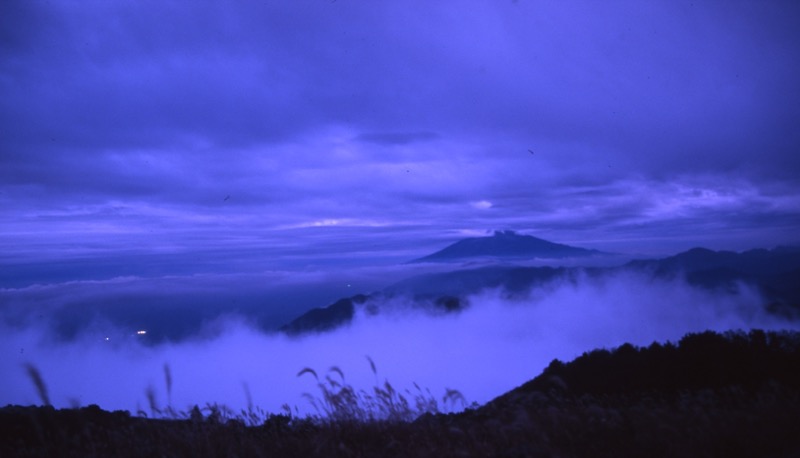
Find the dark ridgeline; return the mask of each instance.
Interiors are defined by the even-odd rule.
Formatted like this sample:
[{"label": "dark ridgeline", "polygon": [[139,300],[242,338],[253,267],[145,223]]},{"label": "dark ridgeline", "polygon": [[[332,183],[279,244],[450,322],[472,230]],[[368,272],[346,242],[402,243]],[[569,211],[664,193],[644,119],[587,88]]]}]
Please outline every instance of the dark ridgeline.
[{"label": "dark ridgeline", "polygon": [[289,335],[296,335],[311,332],[321,332],[330,330],[350,322],[354,316],[356,304],[362,304],[367,301],[368,296],[361,294],[348,298],[342,299],[326,307],[320,308],[315,308],[307,312],[280,328],[281,331]]},{"label": "dark ridgeline", "polygon": [[793,319],[800,319],[800,247],[778,247],[771,250],[761,249],[750,250],[739,253],[728,251],[715,251],[702,248],[695,248],[673,256],[661,259],[643,260],[632,261],[625,265],[625,269],[647,272],[658,278],[672,278],[683,275],[690,284],[704,288],[737,291],[740,284],[753,285],[767,300],[767,308],[770,312]]},{"label": "dark ridgeline", "polygon": [[[266,413],[253,409],[236,414],[220,406],[181,412],[170,409],[156,410],[153,419],[132,416],[126,412],[106,412],[95,406],[72,409],[11,406],[0,408],[0,456],[190,456],[201,457],[224,456],[346,457],[373,456],[402,457],[474,456],[657,457],[800,457],[800,333],[755,331],[718,333],[706,332],[687,335],[677,343],[655,343],[642,348],[626,344],[611,350],[596,349],[566,363],[555,360],[538,377],[482,406],[475,406],[457,414],[427,413],[414,420],[360,420],[364,412],[343,409],[346,415],[332,419]],[[387,383],[375,388],[375,395],[386,396],[393,409],[411,409]],[[348,385],[330,384],[328,393],[335,402],[345,402],[341,395],[353,392]]]},{"label": "dark ridgeline", "polygon": [[[348,298],[341,299],[326,307],[315,308],[303,314],[280,328],[279,331],[291,336],[296,336],[308,333],[323,332],[329,331],[348,324],[354,319],[357,305],[367,307],[367,312],[375,314],[380,312],[378,304],[382,303],[391,298],[392,294],[378,293],[368,295],[361,294]],[[417,295],[413,297],[413,305],[421,311],[436,313],[451,313],[461,311],[467,304],[466,300],[462,297],[447,295]]]},{"label": "dark ridgeline", "polygon": [[[502,289],[509,297],[522,296],[532,289],[546,286],[556,281],[577,284],[583,277],[602,278],[626,272],[651,276],[655,278],[669,280],[681,277],[693,286],[732,293],[736,293],[744,285],[748,285],[760,293],[766,301],[763,305],[768,312],[789,320],[800,320],[800,249],[781,247],[771,250],[752,250],[739,253],[696,248],[667,258],[631,261],[619,267],[530,267],[514,265],[496,265],[413,276],[389,286],[379,292],[346,298],[328,306],[308,311],[280,329],[289,334],[327,331],[350,322],[355,314],[355,307],[370,302],[373,312],[380,312],[381,305],[386,299],[399,296],[408,299],[422,311],[434,311],[457,312],[469,306],[469,296],[486,289]],[[501,254],[516,242],[507,245],[508,240],[532,239],[552,245],[558,245],[531,237],[497,232],[493,237],[463,240],[449,247],[455,247],[464,242],[479,240],[480,250],[467,250],[473,253],[479,252]],[[484,251],[488,246],[498,251]]]},{"label": "dark ridgeline", "polygon": [[[375,304],[392,297],[401,296],[409,299],[421,310],[437,312],[457,312],[468,306],[467,296],[486,288],[500,287],[509,292],[521,293],[536,285],[541,285],[569,273],[566,269],[546,267],[530,268],[510,266],[491,266],[481,268],[415,276],[389,286],[380,291],[366,296],[362,294],[339,300],[325,307],[314,308],[281,327],[280,331],[290,335],[327,331],[350,322],[355,314],[355,307],[370,301]],[[607,253],[554,243],[536,237],[521,235],[511,231],[496,231],[493,236],[464,239],[428,256],[415,260],[410,263],[462,261],[470,259],[487,258],[498,260],[516,260],[536,258],[554,259],[602,255]],[[379,312],[376,304],[372,311]]]},{"label": "dark ridgeline", "polygon": [[289,335],[297,335],[309,332],[322,332],[331,330],[351,322],[355,314],[355,306],[369,306],[370,313],[380,313],[381,307],[395,297],[401,297],[411,302],[416,309],[423,313],[449,313],[458,312],[469,306],[468,296],[486,288],[502,288],[510,294],[523,293],[532,287],[544,285],[549,282],[569,276],[575,277],[576,271],[561,268],[541,267],[528,268],[524,267],[506,267],[498,266],[416,276],[396,283],[380,291],[367,295],[360,294],[352,297],[339,300],[325,307],[315,308],[305,313],[278,329]]},{"label": "dark ridgeline", "polygon": [[740,275],[747,276],[768,276],[800,271],[800,247],[786,247],[782,246],[770,250],[764,249],[754,249],[739,253],[730,251],[715,251],[704,248],[694,248],[667,258],[652,260],[643,260],[631,261],[628,265],[632,267],[649,268],[661,273],[666,273],[680,271],[691,272],[721,270],[736,272]]},{"label": "dark ridgeline", "polygon": [[767,332],[760,330],[752,330],[747,333],[740,331],[730,331],[722,334],[711,331],[687,334],[675,344],[654,342],[646,348],[625,344],[613,349],[596,349],[585,353],[567,364],[554,359],[541,375],[491,402],[500,403],[524,393],[537,392],[547,393],[554,392],[558,396],[569,396],[646,395],[675,397],[684,391],[737,389],[752,393],[773,382],[800,393],[800,334],[796,332]]}]

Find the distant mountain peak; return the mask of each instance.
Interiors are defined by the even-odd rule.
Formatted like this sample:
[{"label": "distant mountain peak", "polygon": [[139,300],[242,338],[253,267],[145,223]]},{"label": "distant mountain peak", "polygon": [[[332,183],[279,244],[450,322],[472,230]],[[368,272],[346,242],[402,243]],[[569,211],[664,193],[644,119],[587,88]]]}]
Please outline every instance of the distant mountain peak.
[{"label": "distant mountain peak", "polygon": [[552,242],[532,236],[520,234],[511,230],[496,230],[491,236],[468,238],[458,241],[430,255],[415,260],[410,262],[444,262],[457,261],[475,258],[504,258],[509,259],[532,258],[563,258],[591,256],[605,254],[600,251],[576,247]]}]

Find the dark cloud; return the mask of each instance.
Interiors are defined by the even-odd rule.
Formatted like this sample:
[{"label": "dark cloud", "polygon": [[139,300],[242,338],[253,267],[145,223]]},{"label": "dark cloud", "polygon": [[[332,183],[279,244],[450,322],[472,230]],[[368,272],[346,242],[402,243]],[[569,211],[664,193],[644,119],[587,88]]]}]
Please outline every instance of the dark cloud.
[{"label": "dark cloud", "polygon": [[[560,2],[505,2],[461,8],[445,2],[367,4],[315,1],[287,4],[275,2],[215,3],[189,8],[179,2],[93,2],[90,7],[59,1],[44,3],[13,1],[2,4],[0,33],[0,231],[11,235],[0,246],[16,264],[26,256],[109,256],[129,250],[226,253],[250,250],[267,258],[270,246],[286,246],[314,231],[305,253],[347,258],[347,243],[367,237],[366,247],[429,247],[468,231],[507,228],[622,247],[616,240],[677,240],[669,248],[717,242],[712,248],[742,249],[797,241],[792,232],[800,206],[796,176],[800,171],[798,121],[797,5],[782,2],[725,4],[685,2],[577,6]],[[700,238],[698,227],[719,231],[715,239]]]}]

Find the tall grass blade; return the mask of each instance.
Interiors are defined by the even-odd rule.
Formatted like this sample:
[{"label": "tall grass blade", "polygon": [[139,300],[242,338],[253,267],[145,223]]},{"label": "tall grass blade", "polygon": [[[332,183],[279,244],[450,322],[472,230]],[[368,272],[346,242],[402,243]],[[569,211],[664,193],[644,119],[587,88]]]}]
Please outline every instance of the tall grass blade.
[{"label": "tall grass blade", "polygon": [[38,395],[43,405],[47,406],[51,405],[46,385],[40,372],[35,366],[29,363],[25,363],[25,368],[28,375],[35,387]]},{"label": "tall grass blade", "polygon": [[172,379],[171,371],[169,365],[165,362],[163,369],[164,369],[165,381],[166,388],[168,400],[168,406],[172,405],[171,401]]},{"label": "tall grass blade", "polygon": [[368,361],[370,365],[371,370],[373,373],[373,374],[377,375],[376,365],[375,364],[371,357],[369,355],[365,355],[365,356]]},{"label": "tall grass blade", "polygon": [[298,371],[297,377],[300,377],[305,374],[308,373],[312,374],[314,376],[315,380],[319,380],[317,374],[313,369],[306,367],[307,368],[303,368],[299,373]]}]

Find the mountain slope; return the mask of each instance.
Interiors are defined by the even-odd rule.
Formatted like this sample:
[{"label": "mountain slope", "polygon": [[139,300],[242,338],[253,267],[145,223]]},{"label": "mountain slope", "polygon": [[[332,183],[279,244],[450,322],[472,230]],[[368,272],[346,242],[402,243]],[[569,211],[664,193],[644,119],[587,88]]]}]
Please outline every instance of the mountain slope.
[{"label": "mountain slope", "polygon": [[350,322],[354,316],[355,306],[370,301],[375,312],[388,298],[400,296],[411,300],[420,311],[457,312],[468,306],[470,296],[487,289],[498,289],[509,295],[523,295],[533,289],[542,288],[559,281],[576,285],[583,279],[597,279],[610,278],[621,273],[634,273],[659,279],[671,280],[683,276],[691,286],[736,294],[741,285],[748,285],[758,291],[765,300],[764,307],[770,313],[791,320],[800,319],[800,250],[779,248],[772,250],[752,250],[741,253],[696,248],[667,258],[632,261],[620,267],[535,267],[512,265],[498,265],[417,275],[388,286],[379,292],[366,296],[361,295],[339,301],[324,308],[312,309],[280,329],[288,334],[326,331]]},{"label": "mountain slope", "polygon": [[800,392],[800,333],[792,331],[773,331],[751,330],[746,333],[742,331],[729,331],[722,334],[712,331],[686,334],[677,344],[653,342],[649,347],[637,347],[630,344],[624,344],[614,349],[596,349],[587,352],[567,363],[555,360],[537,377],[487,403],[490,404],[516,403],[520,396],[530,392],[550,393],[554,392],[561,396],[658,395],[678,395],[683,390],[719,390],[731,387],[752,392],[766,385],[777,383]]},{"label": "mountain slope", "polygon": [[341,325],[349,323],[353,318],[355,311],[355,305],[364,303],[369,297],[360,294],[349,298],[344,298],[326,307],[312,309],[280,328],[280,330],[288,335],[297,335],[312,332],[321,332],[331,330]]},{"label": "mountain slope", "polygon": [[631,261],[622,268],[626,269],[651,272],[656,277],[666,278],[684,275],[689,283],[695,286],[711,289],[723,289],[735,290],[738,284],[748,284],[756,287],[768,301],[770,310],[782,314],[794,316],[800,311],[800,248],[779,247],[771,250],[761,249],[748,250],[740,253],[728,251],[715,251],[703,248],[695,248],[667,258]]},{"label": "mountain slope", "polygon": [[632,267],[647,268],[654,268],[660,273],[679,272],[693,272],[722,269],[739,272],[743,275],[754,276],[761,276],[778,275],[793,270],[800,269],[800,248],[779,247],[771,250],[757,249],[745,251],[740,253],[728,251],[715,251],[704,248],[695,248],[664,259],[630,261],[628,265]]},{"label": "mountain slope", "polygon": [[496,231],[492,236],[488,237],[467,238],[454,243],[430,255],[411,261],[412,263],[425,262],[447,262],[486,257],[511,259],[530,258],[546,258],[551,259],[594,256],[605,254],[599,251],[575,247],[547,241],[536,237],[518,234],[512,231]]}]

